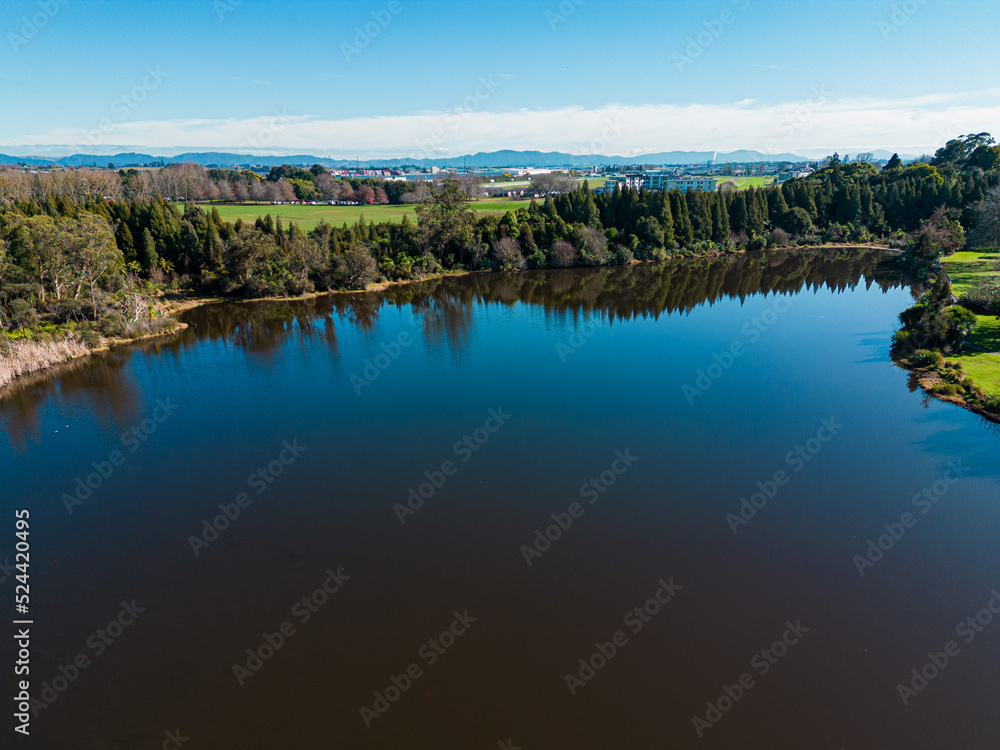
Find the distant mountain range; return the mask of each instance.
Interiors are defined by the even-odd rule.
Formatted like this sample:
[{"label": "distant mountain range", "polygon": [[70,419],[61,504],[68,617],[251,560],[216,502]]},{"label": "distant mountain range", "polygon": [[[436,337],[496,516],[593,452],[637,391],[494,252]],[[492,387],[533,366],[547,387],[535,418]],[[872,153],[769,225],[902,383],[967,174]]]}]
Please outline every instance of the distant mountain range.
[{"label": "distant mountain range", "polygon": [[158,163],[193,163],[213,167],[301,165],[321,164],[334,169],[353,167],[390,168],[412,165],[420,167],[461,168],[537,167],[542,168],[629,165],[676,165],[702,163],[803,162],[813,160],[794,154],[766,154],[751,150],[742,150],[726,153],[700,151],[679,151],[644,154],[635,156],[574,155],[570,153],[503,150],[448,158],[344,160],[311,155],[259,156],[222,152],[193,152],[170,156],[160,156],[131,152],[103,155],[77,154],[63,157],[11,156],[0,154],[0,164],[12,164],[78,166],[106,166],[113,163],[117,168]]}]

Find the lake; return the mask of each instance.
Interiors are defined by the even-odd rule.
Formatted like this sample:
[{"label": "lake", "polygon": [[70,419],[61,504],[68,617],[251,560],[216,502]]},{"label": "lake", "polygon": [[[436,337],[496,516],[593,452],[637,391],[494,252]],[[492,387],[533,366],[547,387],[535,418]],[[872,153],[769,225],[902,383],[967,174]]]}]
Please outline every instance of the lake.
[{"label": "lake", "polygon": [[888,357],[891,333],[914,291],[888,260],[875,254],[813,251],[746,255],[659,265],[467,276],[302,301],[217,304],[187,312],[185,332],[78,362],[16,385],[0,406],[3,531],[1,590],[13,597],[14,509],[31,510],[32,693],[37,700],[31,747],[117,748],[785,748],[993,748],[1000,733],[1000,434],[972,412],[926,398]]}]

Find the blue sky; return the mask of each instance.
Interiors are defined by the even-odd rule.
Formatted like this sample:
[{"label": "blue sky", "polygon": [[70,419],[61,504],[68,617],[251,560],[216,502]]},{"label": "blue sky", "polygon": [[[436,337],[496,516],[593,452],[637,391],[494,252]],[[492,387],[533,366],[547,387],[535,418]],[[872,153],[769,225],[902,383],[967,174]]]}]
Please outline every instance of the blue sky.
[{"label": "blue sky", "polygon": [[507,148],[626,154],[678,149],[787,151],[809,155],[883,148],[918,154],[962,132],[990,130],[1000,136],[1000,45],[1000,2],[990,1],[728,0],[633,2],[626,0],[455,1],[385,0],[354,2],[259,0],[6,0],[0,10],[0,150],[10,153],[107,152],[129,146],[156,153],[210,149],[264,153],[305,152],[343,156],[431,156]]}]

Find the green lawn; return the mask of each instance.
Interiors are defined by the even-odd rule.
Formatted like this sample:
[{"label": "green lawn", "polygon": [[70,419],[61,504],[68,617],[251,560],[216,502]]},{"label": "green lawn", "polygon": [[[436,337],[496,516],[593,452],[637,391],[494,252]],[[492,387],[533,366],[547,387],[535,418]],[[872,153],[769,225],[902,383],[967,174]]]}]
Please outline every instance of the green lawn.
[{"label": "green lawn", "polygon": [[772,176],[748,176],[738,178],[734,176],[716,176],[717,183],[729,182],[734,183],[735,189],[741,190],[764,187],[774,182],[775,178]]},{"label": "green lawn", "polygon": [[[415,221],[414,207],[410,205],[331,206],[327,204],[307,205],[219,204],[214,205],[223,219],[232,222],[241,219],[246,223],[253,223],[257,218],[270,214],[276,221],[279,217],[286,226],[292,221],[305,231],[315,228],[321,220],[340,227],[345,221],[350,225],[355,224],[363,213],[365,221],[386,222],[401,222],[404,215],[409,216],[411,221]],[[475,211],[501,214],[528,205],[528,201],[515,201],[505,198],[486,198],[469,204]],[[200,204],[208,212],[213,206]],[[183,203],[178,206],[183,211]]]},{"label": "green lawn", "polygon": [[[968,352],[949,356],[948,360],[961,363],[964,369],[968,371],[978,386],[991,395],[1000,395],[1000,321],[996,316],[978,316],[977,328],[969,338],[968,342],[994,353]],[[997,273],[996,268],[998,257],[997,252],[965,251],[944,258],[942,262],[952,281],[954,293],[959,296],[978,278]]]},{"label": "green lawn", "polygon": [[955,294],[959,296],[977,279],[997,272],[995,267],[998,261],[998,252],[962,251],[946,257],[942,261],[952,281]]},{"label": "green lawn", "polygon": [[[270,214],[276,221],[279,217],[285,225],[294,221],[304,232],[314,229],[322,220],[339,227],[345,222],[353,226],[363,214],[366,221],[385,222],[401,222],[404,216],[409,216],[411,221],[415,221],[414,206],[407,205],[332,206],[328,204],[306,205],[281,205],[244,203],[240,204],[213,204],[223,219],[232,222],[241,219],[246,223],[253,223],[258,218]],[[468,204],[477,212],[501,214],[529,205],[530,199],[514,200],[505,198],[485,198]],[[498,183],[494,186],[517,190],[530,188],[530,181],[514,183]],[[589,178],[590,189],[604,186],[607,178]],[[210,210],[212,206],[208,204],[199,204],[204,210]],[[177,205],[183,212],[183,203]],[[578,179],[581,186],[585,178]]]},{"label": "green lawn", "polygon": [[1000,396],[1000,354],[990,354],[978,352],[968,352],[958,355],[951,355],[946,358],[950,361],[958,362],[969,374],[978,387],[989,395]]}]

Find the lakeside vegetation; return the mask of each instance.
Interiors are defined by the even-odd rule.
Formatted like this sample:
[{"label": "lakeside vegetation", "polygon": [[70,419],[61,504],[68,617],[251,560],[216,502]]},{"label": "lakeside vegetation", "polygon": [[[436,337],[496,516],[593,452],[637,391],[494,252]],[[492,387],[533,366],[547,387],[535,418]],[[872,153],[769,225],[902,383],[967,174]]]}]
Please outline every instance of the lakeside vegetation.
[{"label": "lakeside vegetation", "polygon": [[[971,378],[978,388],[990,397],[1000,397],[1000,312],[998,286],[1000,282],[1000,253],[995,250],[988,251],[961,252],[943,259],[944,269],[951,278],[953,293],[958,296],[959,302],[976,313],[976,326],[968,337],[968,343],[979,350],[967,349],[947,355],[946,361],[960,366]],[[977,314],[980,309],[989,309],[989,314]],[[983,307],[977,307],[980,300],[985,303]]]},{"label": "lakeside vegetation", "polygon": [[[896,360],[917,373],[919,383],[928,393],[962,405],[1000,422],[1000,264],[997,260],[997,247],[1000,243],[1000,188],[993,187],[983,199],[965,207],[971,234],[967,237],[961,223],[949,220],[944,212],[937,210],[915,236],[912,251],[917,269],[923,272],[929,288],[916,304],[900,314],[901,329],[893,336],[893,355]],[[993,148],[991,139],[983,135],[967,137],[966,142],[951,142],[937,154],[949,157],[953,163],[967,168],[982,158],[982,146]],[[980,141],[975,149],[970,142],[974,137]]]},{"label": "lakeside vegetation", "polygon": [[[880,171],[870,163],[842,164],[837,156],[810,177],[740,191],[696,192],[619,190],[596,196],[588,184],[552,176],[545,199],[516,204],[500,199],[479,201],[481,187],[468,179],[445,178],[429,185],[372,181],[336,181],[321,168],[275,167],[266,179],[247,173],[179,165],[156,170],[94,173],[90,170],[31,175],[0,170],[0,354],[12,361],[14,349],[28,345],[73,342],[90,347],[171,330],[177,323],[164,314],[164,295],[182,293],[196,297],[276,298],[341,289],[362,290],[377,282],[417,280],[448,270],[495,270],[627,265],[635,262],[829,244],[875,244],[903,249],[918,273],[934,283],[933,268],[941,256],[965,247],[967,232],[979,231],[998,202],[1000,152],[986,133],[953,140],[928,163],[904,164],[896,157]],[[223,199],[333,195],[363,199],[364,206],[279,206],[252,221],[229,212],[248,206],[199,206],[206,194]],[[288,208],[405,211],[398,222],[380,214],[337,226],[316,215],[314,225],[285,221],[280,213]],[[926,328],[941,327],[950,295],[939,289]],[[935,332],[920,350],[941,346],[949,354],[962,343]]]}]

